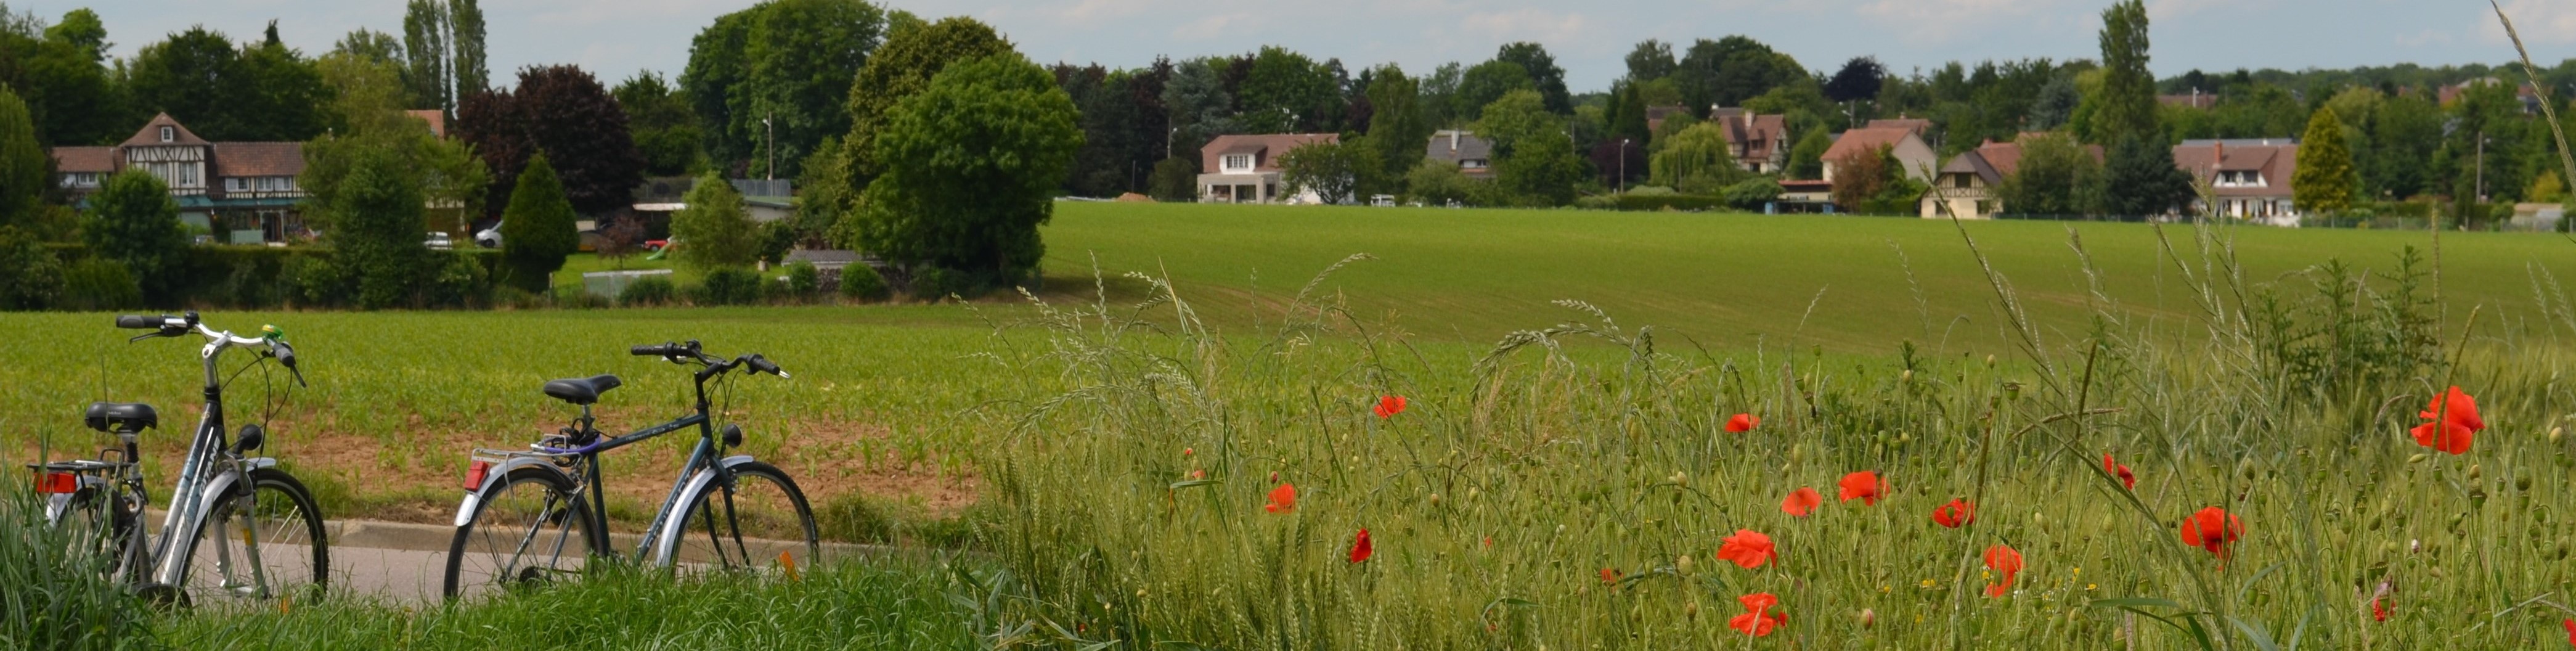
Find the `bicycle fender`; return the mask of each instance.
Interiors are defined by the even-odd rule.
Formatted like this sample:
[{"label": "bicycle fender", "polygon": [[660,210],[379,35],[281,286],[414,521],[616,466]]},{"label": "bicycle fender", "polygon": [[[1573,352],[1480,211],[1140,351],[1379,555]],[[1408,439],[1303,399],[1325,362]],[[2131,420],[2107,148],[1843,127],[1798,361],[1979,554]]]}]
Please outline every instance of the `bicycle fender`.
[{"label": "bicycle fender", "polygon": [[549,459],[544,457],[512,457],[487,469],[483,482],[474,490],[468,491],[460,503],[454,523],[456,527],[464,527],[469,524],[479,503],[481,494],[495,488],[517,469],[525,467],[541,467],[577,486],[581,484],[565,473]]},{"label": "bicycle fender", "polygon": [[[675,552],[677,543],[685,533],[687,505],[693,504],[715,478],[715,470],[711,468],[701,470],[693,475],[678,494],[682,498],[674,506],[675,510],[663,523],[655,538],[655,561],[657,565],[667,565]],[[756,461],[751,455],[736,455],[717,460],[714,465],[729,469],[745,463]]]}]

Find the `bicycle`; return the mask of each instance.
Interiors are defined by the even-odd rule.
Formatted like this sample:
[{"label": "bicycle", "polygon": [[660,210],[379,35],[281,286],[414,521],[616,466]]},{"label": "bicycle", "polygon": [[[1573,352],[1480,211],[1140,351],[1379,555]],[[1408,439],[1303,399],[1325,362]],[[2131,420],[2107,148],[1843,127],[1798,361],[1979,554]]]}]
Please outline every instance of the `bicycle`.
[{"label": "bicycle", "polygon": [[272,458],[246,456],[264,445],[265,426],[245,423],[236,435],[226,438],[222,393],[229,380],[218,375],[221,353],[234,348],[256,348],[261,355],[232,376],[274,358],[304,386],[294,350],[274,326],[264,326],[258,338],[242,337],[207,327],[193,310],[180,316],[118,316],[117,328],[155,330],[127,341],[200,335],[208,340],[200,352],[205,374],[205,405],[156,538],[139,530],[148,497],[136,442],[142,430],[159,426],[157,411],[149,404],[100,402],[89,405],[83,419],[89,428],[116,436],[122,446],[100,450],[99,459],[29,464],[38,474],[38,490],[47,496],[46,519],[50,526],[75,528],[83,533],[77,543],[98,552],[103,572],[133,584],[140,595],[159,603],[185,606],[215,598],[264,600],[320,597],[328,582],[328,542],[320,511],[309,491]]},{"label": "bicycle", "polygon": [[544,582],[583,571],[593,559],[617,560],[607,529],[600,454],[693,426],[701,434],[665,499],[635,545],[633,557],[673,571],[692,568],[753,569],[772,561],[790,573],[799,565],[810,566],[820,550],[818,530],[806,497],[786,473],[748,455],[724,455],[727,449],[740,446],[744,437],[738,424],[713,427],[707,385],[733,371],[791,376],[757,353],[727,359],[702,352],[699,341],[631,347],[630,353],[684,365],[696,364],[694,414],[609,439],[595,427],[594,407],[601,395],[623,384],[615,375],[553,380],[542,386],[545,395],[582,408],[576,421],[523,450],[476,449],[471,456],[445,573],[444,596],[455,599]]}]

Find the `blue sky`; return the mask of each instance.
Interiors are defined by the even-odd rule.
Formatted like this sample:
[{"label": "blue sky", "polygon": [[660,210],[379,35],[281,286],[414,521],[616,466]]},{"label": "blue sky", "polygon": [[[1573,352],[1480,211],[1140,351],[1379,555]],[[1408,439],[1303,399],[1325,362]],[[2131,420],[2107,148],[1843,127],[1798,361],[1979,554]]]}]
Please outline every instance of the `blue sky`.
[{"label": "blue sky", "polygon": [[[1898,73],[1955,60],[2094,57],[2101,0],[1596,0],[1583,1],[1471,0],[962,0],[898,2],[894,6],[925,16],[969,15],[997,26],[1035,60],[1137,66],[1162,53],[1182,57],[1244,52],[1269,43],[1359,66],[1391,61],[1417,73],[1446,61],[1482,61],[1505,41],[1537,40],[1554,53],[1576,92],[1600,89],[1624,71],[1622,56],[1640,39],[1680,42],[1742,33],[1771,44],[1813,69],[1831,69],[1853,55],[1874,55]],[[2153,69],[2161,77],[2192,69],[2344,67],[2412,62],[2430,65],[2508,61],[2513,55],[2484,0],[2148,0],[2154,27]],[[489,53],[496,82],[524,64],[574,63],[614,81],[646,68],[675,74],[686,62],[689,39],[716,16],[748,6],[753,0],[483,0],[491,25]],[[0,0],[13,11],[31,11],[50,21],[69,9],[89,5],[103,16],[120,57],[173,31],[201,23],[240,40],[252,39],[274,17],[288,43],[316,55],[354,27],[399,33],[403,0]],[[2510,0],[2504,3],[2544,66],[2576,55],[2576,0]]]}]

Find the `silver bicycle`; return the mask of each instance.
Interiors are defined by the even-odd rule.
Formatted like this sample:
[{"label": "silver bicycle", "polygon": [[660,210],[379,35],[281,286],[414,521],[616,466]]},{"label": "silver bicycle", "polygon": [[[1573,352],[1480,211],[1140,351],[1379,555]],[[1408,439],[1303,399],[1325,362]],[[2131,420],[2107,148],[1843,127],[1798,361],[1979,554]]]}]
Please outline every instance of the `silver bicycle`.
[{"label": "silver bicycle", "polygon": [[243,337],[203,325],[194,311],[180,316],[119,316],[118,328],[154,330],[129,341],[201,335],[208,341],[199,352],[205,373],[205,405],[157,536],[146,535],[139,526],[148,497],[135,442],[142,430],[158,427],[157,411],[148,404],[99,402],[88,406],[84,421],[90,428],[117,436],[121,445],[101,450],[99,458],[36,464],[38,490],[48,495],[47,519],[54,526],[75,529],[77,543],[97,552],[106,573],[135,585],[139,594],[164,604],[259,602],[318,597],[328,582],[328,551],[323,519],[309,491],[271,458],[247,456],[264,444],[264,427],[246,423],[235,436],[226,437],[222,393],[226,383],[217,366],[222,353],[235,347],[257,351],[253,366],[274,359],[302,384],[294,351],[273,326],[264,327],[259,337]]}]

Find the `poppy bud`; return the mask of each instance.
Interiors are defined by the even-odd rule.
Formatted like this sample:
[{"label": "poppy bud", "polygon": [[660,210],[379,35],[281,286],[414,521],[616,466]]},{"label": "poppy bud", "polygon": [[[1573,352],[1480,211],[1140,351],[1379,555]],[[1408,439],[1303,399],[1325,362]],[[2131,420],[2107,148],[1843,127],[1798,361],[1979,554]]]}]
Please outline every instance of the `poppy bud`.
[{"label": "poppy bud", "polygon": [[1698,602],[1694,600],[1686,604],[1684,611],[1687,618],[1695,619],[1700,609]]},{"label": "poppy bud", "polygon": [[2556,442],[2562,439],[2564,428],[2563,427],[2553,427],[2548,434],[2548,440],[2552,442]]},{"label": "poppy bud", "polygon": [[1676,558],[1675,565],[1677,572],[1684,575],[1688,575],[1693,572],[1694,562],[1689,555],[1683,555]]},{"label": "poppy bud", "polygon": [[1874,610],[1865,608],[1859,612],[1858,616],[1859,622],[1862,628],[1867,629],[1872,628],[1876,619]]},{"label": "poppy bud", "polygon": [[1428,500],[1429,504],[1434,507],[1438,507],[1442,500],[1441,495],[1437,493],[1429,494]]},{"label": "poppy bud", "polygon": [[1984,362],[1985,366],[1990,368],[1994,367],[1997,361],[1995,355],[1990,354],[1985,357]]},{"label": "poppy bud", "polygon": [[2532,483],[2531,478],[2526,476],[2515,479],[2515,483],[2517,490],[2524,491],[2528,491]]},{"label": "poppy bud", "polygon": [[1147,593],[1145,589],[1139,588],[1136,592],[1136,597],[1141,599],[1145,597]]},{"label": "poppy bud", "polygon": [[2481,478],[2482,474],[2482,465],[2473,463],[2468,472],[2468,478],[2473,481]]},{"label": "poppy bud", "polygon": [[1671,482],[1679,486],[1687,486],[1689,482],[1689,477],[1685,472],[1677,471],[1670,477]]},{"label": "poppy bud", "polygon": [[2425,459],[2426,455],[2423,453],[2417,453],[2409,456],[2407,463],[2412,464],[2419,463]]},{"label": "poppy bud", "polygon": [[1274,470],[1270,473],[1269,478],[1269,482],[1275,482],[1279,481],[1279,472]]},{"label": "poppy bud", "polygon": [[1905,369],[1900,375],[1900,384],[1910,384],[1914,372],[1910,369]]},{"label": "poppy bud", "polygon": [[1467,494],[1467,498],[1472,500],[1478,496],[1479,492],[1477,488],[1471,486]]}]

